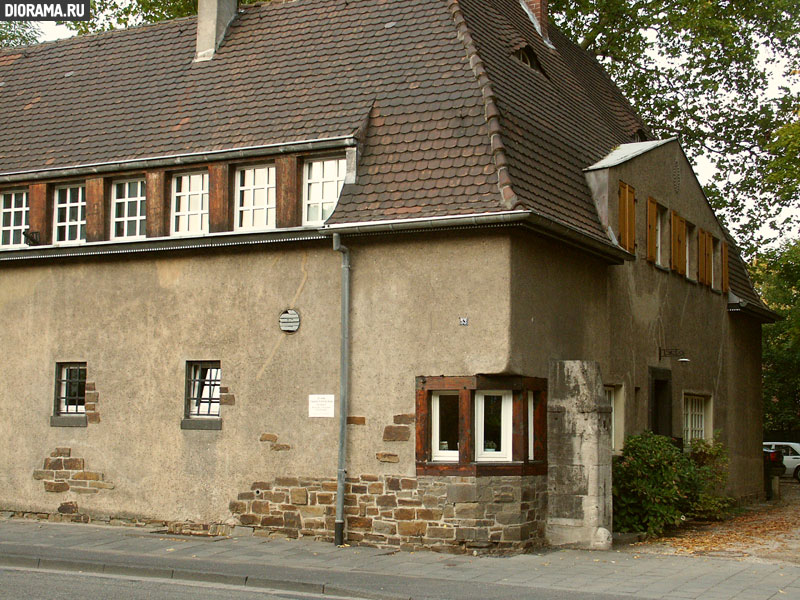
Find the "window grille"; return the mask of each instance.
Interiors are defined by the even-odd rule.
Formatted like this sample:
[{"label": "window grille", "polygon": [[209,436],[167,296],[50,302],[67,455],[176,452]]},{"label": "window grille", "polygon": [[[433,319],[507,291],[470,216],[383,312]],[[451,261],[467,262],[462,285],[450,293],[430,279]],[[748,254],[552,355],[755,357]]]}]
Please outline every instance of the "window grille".
[{"label": "window grille", "polygon": [[0,246],[19,246],[24,245],[24,238],[23,233],[28,227],[29,209],[27,192],[23,191],[11,191],[2,194],[0,205]]},{"label": "window grille", "polygon": [[56,370],[56,400],[57,414],[63,415],[78,414],[85,414],[86,363],[58,363]]},{"label": "window grille", "polygon": [[220,395],[221,373],[220,363],[216,361],[196,361],[187,363],[186,397],[187,411],[187,417],[218,417],[220,413]]},{"label": "window grille", "polygon": [[112,217],[112,239],[137,239],[146,237],[146,212],[145,179],[115,182],[113,186],[113,201],[114,207]]}]

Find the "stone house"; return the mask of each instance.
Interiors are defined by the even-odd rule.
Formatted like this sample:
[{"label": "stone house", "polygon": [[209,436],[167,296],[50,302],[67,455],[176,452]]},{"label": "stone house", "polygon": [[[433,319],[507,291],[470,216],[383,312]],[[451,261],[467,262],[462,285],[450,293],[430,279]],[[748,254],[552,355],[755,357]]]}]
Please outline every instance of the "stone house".
[{"label": "stone house", "polygon": [[564,543],[604,546],[610,530],[610,457],[627,435],[649,428],[686,441],[720,432],[731,453],[730,493],[745,499],[761,493],[760,325],[773,317],[756,295],[734,244],[715,217],[677,140],[655,140],[598,64],[548,23],[546,1],[509,0],[297,0],[240,6],[229,0],[200,0],[200,16],[0,52],[0,359],[4,373],[0,396],[0,509],[46,518],[162,523],[177,532],[218,533],[245,526],[266,533],[410,548],[503,550]]}]

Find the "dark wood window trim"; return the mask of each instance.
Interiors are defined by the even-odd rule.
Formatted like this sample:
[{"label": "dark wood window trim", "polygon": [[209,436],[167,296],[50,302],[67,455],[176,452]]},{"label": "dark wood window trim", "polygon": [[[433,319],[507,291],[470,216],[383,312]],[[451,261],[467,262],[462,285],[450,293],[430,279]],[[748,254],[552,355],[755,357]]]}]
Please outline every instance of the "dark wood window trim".
[{"label": "dark wood window trim", "polygon": [[[416,378],[416,467],[417,475],[489,476],[502,475],[542,475],[547,473],[546,417],[547,387],[546,379],[516,376],[499,376],[478,375],[474,376],[422,376]],[[474,462],[474,400],[475,392],[481,390],[512,390],[512,461],[499,463]],[[459,391],[459,462],[431,461],[431,398],[434,391]],[[529,439],[528,412],[527,407],[528,391],[534,393],[534,457],[531,461],[528,456]]]}]

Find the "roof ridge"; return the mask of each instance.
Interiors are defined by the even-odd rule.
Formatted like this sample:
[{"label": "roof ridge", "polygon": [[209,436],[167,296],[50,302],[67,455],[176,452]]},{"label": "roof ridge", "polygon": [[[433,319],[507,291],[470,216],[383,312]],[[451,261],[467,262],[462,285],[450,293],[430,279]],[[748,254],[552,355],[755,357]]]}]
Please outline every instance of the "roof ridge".
[{"label": "roof ridge", "polygon": [[500,134],[501,128],[495,93],[477,48],[473,40],[458,0],[449,0],[449,9],[457,30],[457,36],[464,44],[470,66],[480,86],[485,106],[485,117],[487,122],[492,158],[497,170],[498,180],[497,184],[504,204],[507,208],[512,209],[522,204],[512,187],[505,147]]}]

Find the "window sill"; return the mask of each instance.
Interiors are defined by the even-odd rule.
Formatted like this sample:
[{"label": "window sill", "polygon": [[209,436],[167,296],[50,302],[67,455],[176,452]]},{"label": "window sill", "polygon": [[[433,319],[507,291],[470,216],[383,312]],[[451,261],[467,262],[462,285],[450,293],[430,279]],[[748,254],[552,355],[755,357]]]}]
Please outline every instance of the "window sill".
[{"label": "window sill", "polygon": [[506,475],[511,476],[542,475],[547,474],[547,465],[545,461],[536,461],[532,462],[514,462],[492,463],[485,462],[464,464],[439,462],[418,462],[416,466],[417,475],[450,476],[473,476],[477,477]]},{"label": "window sill", "polygon": [[670,268],[666,266],[657,263],[653,263],[654,267],[659,270],[668,273],[670,272]]},{"label": "window sill", "polygon": [[186,430],[222,430],[222,420],[217,418],[204,419],[200,418],[183,418],[181,422],[181,429]]},{"label": "window sill", "polygon": [[50,418],[50,427],[87,427],[87,418],[85,414],[81,414],[77,415],[52,415]]}]

